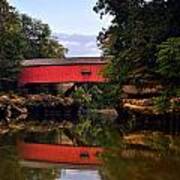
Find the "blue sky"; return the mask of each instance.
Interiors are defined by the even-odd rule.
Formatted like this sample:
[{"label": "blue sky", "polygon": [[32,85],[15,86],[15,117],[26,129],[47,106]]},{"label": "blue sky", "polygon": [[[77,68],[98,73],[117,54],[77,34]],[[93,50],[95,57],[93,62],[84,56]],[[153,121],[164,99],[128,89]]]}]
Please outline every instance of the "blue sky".
[{"label": "blue sky", "polygon": [[97,35],[98,33],[102,28],[103,27],[107,27],[108,22],[108,18],[107,18],[102,21],[96,13],[92,10],[97,0],[9,0],[9,2],[13,5],[21,12],[26,13],[32,16],[33,17],[40,19],[44,22],[49,24],[52,30],[57,33],[76,34]]},{"label": "blue sky", "polygon": [[45,23],[48,23],[52,31],[57,37],[60,43],[64,45],[65,47],[69,49],[67,56],[100,56],[101,52],[97,46],[96,38],[99,33],[103,27],[107,28],[110,23],[110,18],[108,17],[104,18],[104,20],[101,20],[98,14],[93,11],[94,4],[95,5],[97,0],[7,0],[21,13],[25,13],[33,17],[41,20]]}]

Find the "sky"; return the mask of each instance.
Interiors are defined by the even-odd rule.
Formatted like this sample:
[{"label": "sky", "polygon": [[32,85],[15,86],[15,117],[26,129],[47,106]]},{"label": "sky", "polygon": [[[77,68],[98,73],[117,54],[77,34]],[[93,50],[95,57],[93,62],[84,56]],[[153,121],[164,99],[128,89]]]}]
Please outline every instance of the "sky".
[{"label": "sky", "polygon": [[[112,18],[110,16],[106,16],[102,21],[100,18],[101,17],[92,10],[98,0],[7,0],[21,13],[25,13],[34,18],[40,19],[44,23],[48,23],[53,33],[57,38],[59,42],[65,46],[69,50],[67,56],[100,56],[102,53],[97,46],[96,38],[101,30],[103,28],[107,28],[110,24]],[[146,1],[152,1],[148,0]]]},{"label": "sky", "polygon": [[9,2],[13,5],[21,12],[26,13],[35,18],[41,19],[44,22],[49,24],[54,33],[78,34],[93,35],[97,35],[98,33],[102,28],[103,27],[107,27],[108,23],[108,18],[107,18],[102,21],[99,17],[93,10],[94,5],[95,5],[97,0],[9,0]]},{"label": "sky", "polygon": [[100,56],[101,52],[97,46],[96,38],[100,31],[104,28],[108,27],[110,23],[110,18],[106,17],[101,21],[99,14],[97,14],[92,10],[98,0],[7,0],[21,13],[25,13],[34,18],[39,19],[44,23],[48,23],[52,31],[56,36],[59,42],[65,46],[69,50],[67,56]]}]

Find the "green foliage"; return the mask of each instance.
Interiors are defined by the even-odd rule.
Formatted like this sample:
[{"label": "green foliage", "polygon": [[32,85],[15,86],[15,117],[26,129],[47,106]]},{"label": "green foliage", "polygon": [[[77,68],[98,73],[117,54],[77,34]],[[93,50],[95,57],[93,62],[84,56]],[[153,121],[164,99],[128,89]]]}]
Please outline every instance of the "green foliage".
[{"label": "green foliage", "polygon": [[[145,80],[149,80],[150,78],[157,79],[161,79],[165,85],[166,84],[167,76],[179,78],[179,38],[175,38],[180,36],[180,23],[179,19],[180,13],[178,9],[180,8],[180,2],[177,0],[153,0],[149,2],[142,0],[125,0],[121,1],[117,0],[98,0],[94,9],[102,17],[106,15],[111,15],[113,20],[111,26],[106,30],[104,30],[100,33],[98,38],[100,46],[103,50],[106,56],[111,59],[105,73],[110,80],[118,83],[117,85],[121,90],[122,84],[131,83],[135,84]],[[156,47],[161,44],[160,49],[157,57],[158,48]],[[175,37],[172,39],[166,40],[171,37]],[[157,71],[161,74],[161,78],[157,72]],[[174,69],[173,66],[177,66]],[[163,42],[167,40],[164,44]]]},{"label": "green foliage", "polygon": [[74,130],[74,133],[78,135],[81,139],[82,142],[87,145],[94,146],[112,147],[116,147],[118,142],[119,136],[117,132],[113,129],[112,124],[107,121],[103,119],[97,119],[93,120],[89,118],[84,118],[82,117],[77,125]]},{"label": "green foliage", "polygon": [[15,9],[8,5],[8,4],[5,0],[1,0],[3,1],[0,1],[0,78],[5,77],[10,77],[15,78],[15,76],[18,72],[19,67],[19,63],[23,56],[22,57],[24,45],[23,38],[21,31],[21,26],[20,21],[16,12]]},{"label": "green foliage", "polygon": [[[119,93],[119,88],[116,87],[118,87],[117,84],[110,83],[108,84],[99,85],[99,90],[100,88],[102,92],[101,94],[97,94],[96,102],[97,106],[97,108],[110,108],[115,107],[115,106],[118,102],[119,101],[119,97],[120,91]],[[116,99],[113,98],[116,97]]]},{"label": "green foliage", "polygon": [[24,14],[21,15],[22,32],[24,36],[24,40],[26,44],[25,48],[24,57],[24,58],[28,59],[35,58],[59,58],[64,57],[66,50],[62,45],[60,45],[56,39],[51,37],[51,31],[48,24],[45,24],[38,20],[32,18]]},{"label": "green foliage", "polygon": [[[112,19],[111,26],[107,29],[101,31],[98,38],[99,44],[105,55],[109,59],[109,64],[105,71],[105,75],[113,82],[117,83],[117,88],[120,94],[123,84],[134,84],[138,86],[141,83],[158,80],[165,86],[165,92],[162,93],[160,97],[154,98],[154,105],[159,111],[164,112],[170,107],[170,98],[179,96],[179,82],[180,77],[179,70],[180,69],[179,65],[180,61],[179,56],[180,51],[179,47],[180,27],[180,21],[178,17],[180,17],[180,0],[154,0],[150,1],[142,0],[98,0],[94,9],[102,18],[107,15],[111,15]],[[155,158],[141,156],[140,149],[137,149],[134,158],[125,158],[119,155],[121,153],[111,152],[104,157],[105,163],[105,175],[109,179],[113,180],[126,179],[140,180],[151,179],[158,180],[165,179],[169,180],[174,179],[178,179],[180,175],[176,170],[180,165],[179,153],[177,156],[170,152],[170,148],[173,144],[171,140],[166,139],[162,136],[148,140],[149,146],[155,149]],[[133,117],[130,117],[129,126],[133,126]],[[157,159],[159,154],[165,154],[161,158]],[[123,124],[122,130],[123,133],[126,128]],[[127,154],[128,149],[121,149]],[[115,101],[118,96],[114,96]],[[122,108],[122,115],[124,109]]]},{"label": "green foliage", "polygon": [[83,106],[84,105],[89,107],[92,101],[92,97],[90,93],[88,92],[87,88],[80,87],[74,91],[72,95],[73,98]]},{"label": "green foliage", "polygon": [[159,97],[154,97],[153,99],[153,103],[155,108],[158,112],[162,112],[164,113],[168,111],[166,110],[173,110],[179,107],[179,101],[177,100],[173,100],[172,102],[171,98],[180,97],[180,86],[179,81],[180,75],[179,71],[180,67],[180,38],[171,38],[164,42],[158,46],[159,50],[157,54],[157,64],[156,71],[159,75],[161,77],[161,81],[164,85],[167,88],[161,94]]},{"label": "green foliage", "polygon": [[65,52],[67,51],[56,39],[52,37],[50,27],[46,24],[45,24],[26,15],[22,15],[16,12],[15,8],[11,7],[6,0],[1,0],[0,3],[0,78],[5,78],[16,79],[18,73],[20,68],[20,64],[21,60],[25,59],[38,58],[59,58],[64,57]]},{"label": "green foliage", "polygon": [[[119,88],[117,88],[117,84],[109,83],[107,84],[100,84],[96,85],[82,86],[75,90],[73,94],[72,95],[81,105],[85,105],[87,107],[91,109],[97,109],[110,108],[115,106],[119,99]],[[116,101],[114,101],[114,96],[117,96]]]},{"label": "green foliage", "polygon": [[155,108],[158,112],[165,112],[169,109],[171,104],[170,103],[170,102],[167,96],[165,95],[164,95],[157,97],[153,98],[153,104]]},{"label": "green foliage", "polygon": [[168,79],[174,79],[172,78],[179,79],[180,77],[180,41],[180,37],[176,37],[178,38],[170,38],[166,40],[168,41],[163,42],[158,46],[157,61],[158,64],[157,71],[161,76],[165,76]]}]

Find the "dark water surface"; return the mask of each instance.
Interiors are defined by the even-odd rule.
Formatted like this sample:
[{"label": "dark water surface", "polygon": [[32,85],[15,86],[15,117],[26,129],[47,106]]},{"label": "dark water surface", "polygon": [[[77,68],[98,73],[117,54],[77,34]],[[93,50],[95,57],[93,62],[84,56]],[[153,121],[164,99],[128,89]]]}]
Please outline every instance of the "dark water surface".
[{"label": "dark water surface", "polygon": [[0,180],[101,180],[100,174],[98,170],[93,168],[94,169],[84,169],[80,167],[75,168],[73,169],[69,169],[69,168],[59,164],[51,164],[44,162],[33,162],[24,160],[19,157],[19,153],[16,146],[17,138],[22,137],[22,134],[7,134],[0,137]]}]

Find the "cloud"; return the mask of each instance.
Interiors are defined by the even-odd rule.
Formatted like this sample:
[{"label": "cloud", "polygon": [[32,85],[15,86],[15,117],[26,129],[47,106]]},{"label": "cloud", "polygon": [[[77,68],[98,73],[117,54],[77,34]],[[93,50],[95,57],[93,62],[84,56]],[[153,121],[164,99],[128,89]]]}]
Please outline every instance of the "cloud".
[{"label": "cloud", "polygon": [[64,45],[69,50],[67,56],[100,56],[101,54],[101,52],[97,46],[96,41],[96,36],[94,35],[88,35],[74,34],[56,33],[54,35],[60,43]]},{"label": "cloud", "polygon": [[81,44],[78,42],[74,41],[70,41],[66,40],[66,41],[63,40],[59,42],[62,44],[63,44],[63,45],[68,47],[69,46],[79,46]]},{"label": "cloud", "polygon": [[96,46],[96,42],[92,41],[90,41],[86,43],[85,46],[85,47],[90,48],[91,47],[95,47]]}]

